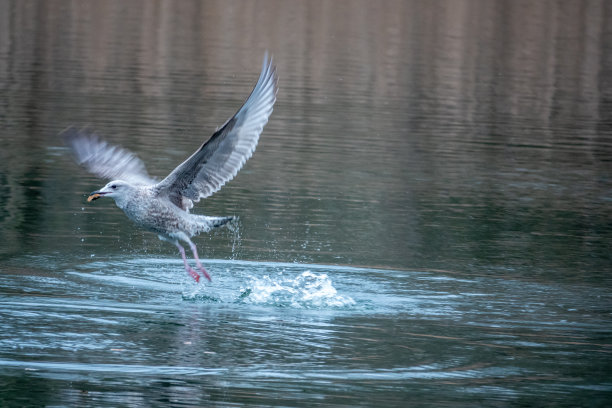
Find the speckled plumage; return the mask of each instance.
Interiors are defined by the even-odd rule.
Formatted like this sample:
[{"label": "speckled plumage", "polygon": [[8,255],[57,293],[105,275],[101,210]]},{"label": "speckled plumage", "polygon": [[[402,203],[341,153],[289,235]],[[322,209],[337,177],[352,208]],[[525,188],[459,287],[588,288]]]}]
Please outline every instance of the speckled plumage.
[{"label": "speckled plumage", "polygon": [[168,240],[179,238],[184,234],[191,237],[203,232],[207,232],[221,223],[231,221],[234,217],[212,217],[192,214],[179,208],[170,201],[163,199],[157,199],[154,189],[149,186],[131,186],[130,193],[121,198],[115,200],[117,205],[137,226],[157,234]]},{"label": "speckled plumage", "polygon": [[110,145],[90,132],[70,128],[63,132],[64,140],[72,149],[79,164],[100,177],[113,180],[101,189],[90,194],[89,201],[105,196],[114,198],[117,205],[139,227],[158,234],[159,238],[172,243],[178,247],[188,273],[198,282],[200,276],[187,262],[184,249],[178,242],[183,241],[189,244],[199,269],[210,281],[210,277],[199,261],[196,248],[190,238],[198,234],[226,224],[235,217],[215,217],[191,214],[189,210],[202,198],[210,196],[235,176],[254,151],[263,128],[272,112],[276,97],[278,77],[273,63],[266,55],[259,79],[250,96],[239,110],[188,158],[161,181],[157,182],[147,174],[144,163],[132,153],[120,147]]}]

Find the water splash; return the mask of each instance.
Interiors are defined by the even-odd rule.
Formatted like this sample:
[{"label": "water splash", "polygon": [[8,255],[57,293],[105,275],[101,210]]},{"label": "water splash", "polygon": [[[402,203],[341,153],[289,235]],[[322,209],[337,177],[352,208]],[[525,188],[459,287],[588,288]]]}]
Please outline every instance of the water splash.
[{"label": "water splash", "polygon": [[232,263],[232,268],[216,275],[213,286],[195,284],[187,278],[183,281],[182,292],[183,300],[202,302],[211,302],[234,303],[304,309],[345,308],[357,305],[354,299],[348,296],[340,294],[326,273],[318,273],[295,266],[287,267],[278,267],[271,264],[245,262],[247,263]]},{"label": "water splash", "polygon": [[241,233],[241,222],[239,218],[235,218],[231,223],[227,224],[227,229],[231,232],[232,236],[232,244],[231,255],[230,259],[235,260],[239,258],[241,247],[242,238]]},{"label": "water splash", "polygon": [[274,277],[267,275],[253,278],[250,287],[242,289],[241,301],[246,303],[298,308],[340,308],[354,306],[355,302],[351,297],[339,295],[330,278],[324,273],[317,274],[309,270],[303,272],[294,278],[286,277],[281,273]]}]

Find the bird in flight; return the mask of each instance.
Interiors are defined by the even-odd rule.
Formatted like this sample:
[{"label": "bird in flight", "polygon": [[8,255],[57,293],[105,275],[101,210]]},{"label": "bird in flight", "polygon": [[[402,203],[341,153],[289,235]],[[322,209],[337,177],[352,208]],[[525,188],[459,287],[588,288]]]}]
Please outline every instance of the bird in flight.
[{"label": "bird in flight", "polygon": [[142,161],[131,152],[118,146],[110,145],[91,132],[70,128],[64,131],[62,135],[67,145],[71,147],[77,163],[93,174],[104,179],[112,180],[102,188],[89,194],[88,202],[104,197],[114,198],[116,204],[138,226],[157,234],[160,239],[174,244],[181,254],[186,271],[198,283],[201,275],[190,266],[186,258],[185,250],[179,241],[187,242],[193,254],[197,268],[210,281],[210,276],[199,260],[196,245],[190,240],[193,236],[231,222],[235,217],[214,217],[189,213],[194,203],[213,194],[234,177],[254,151],[264,126],[272,113],[278,87],[276,68],[266,54],[258,81],[247,100],[239,110],[189,157],[165,178],[158,182],[149,176]]}]

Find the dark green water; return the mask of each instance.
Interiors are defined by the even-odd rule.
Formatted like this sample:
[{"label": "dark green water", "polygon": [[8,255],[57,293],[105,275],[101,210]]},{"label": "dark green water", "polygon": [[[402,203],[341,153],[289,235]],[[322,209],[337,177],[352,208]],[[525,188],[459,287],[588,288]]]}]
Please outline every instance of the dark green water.
[{"label": "dark green water", "polygon": [[[0,2],[0,406],[608,406],[612,393],[612,4],[604,1],[328,1],[316,2],[10,1]],[[239,215],[238,232],[223,230],[194,239],[214,282],[197,286],[189,281],[174,247],[134,228],[109,199],[86,204],[85,195],[105,184],[77,167],[57,135],[68,126],[89,126],[106,139],[139,153],[151,174],[162,178],[237,110],[254,85],[265,49],[274,55],[281,81],[277,104],[255,153],[235,180],[193,210],[210,215]]]}]

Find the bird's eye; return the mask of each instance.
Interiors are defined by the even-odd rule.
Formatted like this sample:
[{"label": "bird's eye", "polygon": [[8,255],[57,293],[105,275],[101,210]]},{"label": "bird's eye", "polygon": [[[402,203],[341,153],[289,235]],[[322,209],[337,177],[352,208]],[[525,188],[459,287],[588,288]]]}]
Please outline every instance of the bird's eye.
[{"label": "bird's eye", "polygon": [[112,189],[116,189],[117,187],[117,185],[112,185],[111,187]]}]

